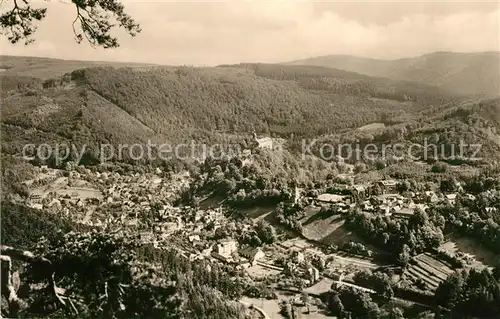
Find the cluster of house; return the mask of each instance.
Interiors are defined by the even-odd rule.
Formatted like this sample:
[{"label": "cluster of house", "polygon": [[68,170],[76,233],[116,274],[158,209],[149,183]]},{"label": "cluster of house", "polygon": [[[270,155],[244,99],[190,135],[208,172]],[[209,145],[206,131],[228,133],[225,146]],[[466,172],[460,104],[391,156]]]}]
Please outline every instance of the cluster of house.
[{"label": "cluster of house", "polygon": [[[137,232],[140,242],[151,243],[160,248],[173,244],[187,260],[206,259],[216,260],[242,269],[257,265],[274,266],[266,261],[273,256],[267,256],[261,247],[239,246],[236,240],[229,238],[217,241],[205,240],[219,228],[231,223],[224,214],[221,207],[195,210],[188,207],[174,207],[167,203],[178,195],[179,191],[189,186],[189,176],[180,176],[173,180],[165,180],[157,174],[137,174],[121,175],[117,173],[98,173],[89,171],[85,174],[71,173],[71,178],[91,181],[100,189],[99,196],[81,197],[80,193],[69,190],[57,192],[51,203],[64,213],[79,215],[82,223],[95,226],[118,225],[124,230]],[[320,206],[336,206],[339,212],[347,212],[351,207],[358,205],[365,211],[382,212],[388,216],[404,218],[412,215],[417,208],[425,209],[427,204],[439,201],[444,198],[435,192],[411,193],[406,197],[397,193],[397,180],[384,180],[370,185],[349,185],[340,184],[334,187],[335,194],[327,193],[318,195],[315,199]],[[310,265],[311,253],[308,248],[295,245],[287,246],[285,242],[280,244],[290,253],[284,268],[276,267],[274,269],[287,271],[304,280],[306,284],[313,284],[321,279],[321,274],[317,267]],[[325,275],[336,280],[342,280],[341,272],[335,271]],[[34,193],[31,197],[32,202],[39,204],[43,199],[42,195]],[[302,190],[296,187],[293,198],[296,204],[301,197]],[[443,197],[453,205],[457,194],[448,194]]]},{"label": "cluster of house", "polygon": [[225,264],[229,264],[234,266],[238,269],[244,269],[256,265],[258,261],[263,260],[266,256],[262,248],[249,246],[240,247],[235,239],[231,238],[227,238],[216,241],[217,242],[204,241],[199,234],[188,235],[190,227],[186,225],[187,226],[179,236],[187,235],[187,241],[180,242],[176,243],[176,249],[187,259],[191,261],[202,259],[208,259],[221,262]]},{"label": "cluster of house", "polygon": [[[166,180],[157,175],[161,173],[158,169],[157,174],[124,174],[104,172],[105,173],[93,172],[87,169],[82,173],[70,171],[65,184],[55,182],[47,187],[32,190],[27,203],[31,207],[41,209],[47,209],[52,212],[70,216],[75,220],[88,225],[101,226],[112,221],[119,221],[122,226],[139,227],[141,222],[141,216],[149,216],[152,212],[151,203],[166,203],[176,198],[181,191],[189,186],[189,176],[185,174]],[[164,205],[154,212],[165,223],[160,226],[164,229],[174,231],[182,226],[174,217],[177,209],[168,205]],[[91,184],[97,188],[76,187],[70,184],[85,184]]]},{"label": "cluster of house", "polygon": [[427,191],[420,193],[410,192],[408,196],[402,196],[397,191],[397,186],[398,182],[395,180],[384,180],[373,184],[367,185],[352,185],[338,184],[331,188],[335,194],[329,193],[320,194],[315,200],[321,205],[335,206],[339,213],[346,212],[351,208],[357,205],[364,211],[373,212],[378,212],[398,218],[404,218],[412,215],[416,209],[426,210],[427,204],[437,202],[443,199],[454,205],[457,197],[457,193],[445,194],[440,197],[435,191]]},{"label": "cluster of house", "polygon": [[285,264],[285,272],[293,274],[304,279],[304,283],[309,286],[317,282],[321,279],[321,273],[318,268],[312,265],[309,261],[317,258],[319,264],[321,264],[321,268],[326,267],[326,255],[320,251],[312,247],[310,243],[305,243],[300,240],[289,240],[284,242],[279,243],[279,246],[283,248],[289,253],[289,257]]},{"label": "cluster of house", "polygon": [[[129,230],[138,232],[143,243],[151,243],[158,247],[166,244],[170,246],[172,237],[179,239],[187,239],[182,242],[183,249],[178,249],[183,253],[191,260],[198,259],[203,259],[210,256],[212,249],[206,250],[210,246],[201,238],[210,235],[214,235],[218,228],[225,226],[230,222],[224,214],[221,207],[214,209],[198,210],[194,210],[190,207],[174,207],[168,204],[163,206],[151,214],[144,216],[146,221],[153,219],[152,225],[147,225],[143,228],[143,223],[139,218],[132,226],[129,222]],[[151,213],[151,206],[149,210]]]},{"label": "cluster of house", "polygon": [[[166,180],[156,175],[141,174],[137,173],[128,175],[121,175],[117,173],[95,173],[97,180],[101,187],[103,193],[104,201],[110,202],[121,201],[125,203],[133,202],[145,205],[143,202],[150,201],[154,198],[161,200],[168,200],[172,198],[181,190],[189,186],[189,174],[187,173],[181,176],[177,176],[172,180]],[[161,170],[157,169],[157,174],[161,173]]]},{"label": "cluster of house", "polygon": [[226,239],[220,241],[215,245],[213,250],[211,256],[225,263],[235,264],[239,265],[244,268],[251,266],[256,265],[258,261],[263,259],[265,257],[265,253],[263,251],[260,247],[253,247],[249,246],[238,249],[238,243],[233,239]]},{"label": "cluster of house", "polygon": [[[186,259],[193,261],[199,259],[209,259],[213,261],[218,261],[225,264],[232,265],[237,269],[246,269],[253,266],[258,265],[264,268],[272,269],[289,275],[293,274],[295,278],[302,278],[305,285],[311,285],[317,282],[321,279],[321,272],[309,262],[311,253],[305,247],[289,247],[284,243],[280,243],[283,247],[287,247],[288,258],[286,259],[284,267],[274,264],[273,259],[273,253],[266,253],[261,247],[245,246],[240,246],[236,240],[232,238],[225,238],[214,242],[203,240],[200,235],[196,234],[187,236],[188,240],[180,241],[176,247]],[[176,236],[174,237],[178,238],[182,235]]]},{"label": "cluster of house", "polygon": [[304,282],[307,285],[311,285],[319,281],[321,277],[320,276],[320,271],[315,267],[307,263],[306,262],[306,256],[302,250],[295,248],[291,248],[291,260],[286,263],[286,271],[297,276],[305,279]]}]

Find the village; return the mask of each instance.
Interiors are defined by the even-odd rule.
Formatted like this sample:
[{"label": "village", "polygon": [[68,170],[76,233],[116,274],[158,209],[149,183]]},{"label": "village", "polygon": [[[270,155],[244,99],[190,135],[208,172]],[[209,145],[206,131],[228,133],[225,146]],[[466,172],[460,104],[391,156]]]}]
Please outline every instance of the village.
[{"label": "village", "polygon": [[[397,190],[398,180],[383,180],[368,184],[339,184],[330,188],[328,192],[310,197],[311,193],[296,187],[292,205],[301,203],[305,212],[300,220],[302,232],[298,233],[274,224],[272,210],[264,207],[259,214],[242,218],[233,218],[234,211],[224,206],[223,201],[201,202],[200,207],[174,206],[175,201],[189,185],[192,179],[188,172],[171,175],[164,174],[159,168],[153,173],[134,173],[100,172],[81,167],[67,171],[40,167],[37,179],[25,182],[31,193],[25,204],[36,209],[45,209],[52,213],[68,217],[84,225],[137,234],[138,240],[144,244],[152,244],[156,249],[174,248],[189,261],[203,259],[229,266],[242,273],[258,286],[268,288],[267,298],[262,299],[262,291],[256,293],[254,298],[245,297],[245,302],[261,306],[278,315],[280,301],[288,300],[303,314],[321,313],[320,304],[314,298],[331,289],[332,285],[354,287],[363,291],[374,293],[371,289],[358,285],[353,279],[359,272],[398,267],[375,258],[378,252],[344,227],[343,214],[356,207],[364,212],[381,214],[393,219],[407,219],[417,210],[425,211],[429,205],[440,201],[454,206],[457,196],[472,197],[459,188],[458,192],[446,194],[431,190],[419,193],[407,192],[403,195]],[[426,252],[414,257],[410,267],[403,272],[394,271],[391,280],[395,286],[418,286],[423,292],[433,292],[441,282],[457,269],[456,265]],[[273,238],[266,243],[253,244],[241,239],[256,233],[264,223]],[[455,249],[454,256],[485,267],[475,256]],[[457,246],[448,241],[442,247]],[[409,297],[405,302],[420,303]],[[304,292],[310,297],[304,299]]]}]

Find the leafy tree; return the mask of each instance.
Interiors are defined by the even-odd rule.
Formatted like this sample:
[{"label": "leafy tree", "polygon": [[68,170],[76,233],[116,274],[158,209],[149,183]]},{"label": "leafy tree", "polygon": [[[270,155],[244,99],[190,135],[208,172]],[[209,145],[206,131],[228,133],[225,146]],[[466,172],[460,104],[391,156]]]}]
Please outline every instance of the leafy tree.
[{"label": "leafy tree", "polygon": [[447,164],[442,162],[438,162],[432,166],[431,171],[434,173],[443,173],[447,172],[448,168],[448,166]]},{"label": "leafy tree", "polygon": [[357,273],[353,278],[355,282],[362,286],[373,289],[383,297],[387,302],[395,295],[392,288],[390,279],[388,275],[380,272],[374,273],[370,273],[372,272],[368,270],[364,270]]},{"label": "leafy tree", "polygon": [[498,282],[500,282],[500,258],[499,258],[496,263],[496,265],[493,269],[493,274]]},{"label": "leafy tree", "polygon": [[[124,29],[129,35],[134,36],[141,32],[139,25],[135,22],[133,18],[125,12],[124,5],[118,0],[72,0],[71,3],[75,6],[76,12],[76,16],[72,26],[77,42],[80,43],[85,39],[93,46],[99,46],[105,48],[115,48],[119,46],[118,38],[109,33],[116,25]],[[0,26],[2,30],[2,34],[6,35],[9,41],[14,44],[24,40],[26,46],[34,41],[32,37],[36,32],[38,27],[37,23],[45,18],[47,13],[47,8],[32,8],[32,0],[11,0],[12,7],[0,16]]]},{"label": "leafy tree", "polygon": [[[63,287],[71,287],[71,292],[75,313],[94,317],[107,316],[105,317],[126,316],[139,311],[149,311],[145,308],[141,310],[139,305],[147,300],[138,300],[135,306],[128,301],[125,307],[125,300],[129,299],[125,292],[125,286],[128,293],[136,293],[140,296],[146,297],[142,292],[140,280],[134,280],[134,277],[146,279],[143,273],[134,271],[134,264],[139,267],[134,243],[123,238],[113,237],[101,232],[93,231],[85,234],[72,233],[47,241],[42,241],[35,250],[51,261],[56,280]],[[36,272],[32,271],[28,273],[32,281],[37,282]],[[49,297],[42,294],[38,297],[42,299]]]},{"label": "leafy tree", "polygon": [[381,170],[385,168],[386,166],[386,165],[385,161],[381,160],[377,160],[375,164],[375,166],[377,170]]},{"label": "leafy tree", "polygon": [[262,220],[257,223],[256,228],[256,230],[255,228],[258,237],[259,237],[262,242],[268,244],[272,244],[276,239],[276,232],[273,226],[263,220]]},{"label": "leafy tree", "polygon": [[496,316],[500,313],[500,285],[494,275],[488,268],[481,271],[474,269],[469,270],[463,270],[449,277],[443,282],[439,286],[435,293],[436,303],[450,310],[453,315],[462,317],[467,316],[483,318],[492,318]]},{"label": "leafy tree", "polygon": [[44,211],[34,209],[21,205],[10,202],[3,202],[1,209],[1,244],[15,247],[19,249],[30,249],[44,237],[51,238],[58,235],[59,232],[65,233],[79,228],[71,222]]},{"label": "leafy tree", "polygon": [[412,188],[412,187],[411,183],[407,180],[404,181],[398,182],[398,185],[397,183],[396,187],[398,191],[398,192],[403,193],[410,191]]},{"label": "leafy tree", "polygon": [[405,318],[403,312],[400,308],[396,307],[394,307],[390,309],[389,314],[389,319],[403,319]]},{"label": "leafy tree", "polygon": [[[217,265],[212,265],[209,270],[206,263],[200,262],[187,263],[176,251],[158,251],[148,246],[139,246],[137,238],[106,232],[91,231],[86,233],[76,233],[72,232],[40,241],[33,253],[19,251],[2,245],[2,267],[6,266],[7,257],[12,256],[29,263],[20,276],[32,287],[39,287],[41,282],[49,280],[50,285],[46,288],[32,290],[23,300],[29,307],[16,308],[16,298],[9,298],[10,312],[14,311],[23,317],[38,317],[75,316],[79,318],[135,318],[139,317],[152,318],[196,318],[200,316],[206,318],[242,318],[242,309],[228,300],[241,298],[243,287],[238,277],[231,276]],[[2,284],[13,282],[9,280],[2,280]],[[10,274],[10,270],[1,274]]]},{"label": "leafy tree", "polygon": [[357,163],[354,168],[354,173],[361,173],[366,171],[367,169],[367,165],[363,163]]},{"label": "leafy tree", "polygon": [[400,254],[399,253],[398,262],[404,267],[406,267],[407,266],[409,262],[411,257],[410,253],[410,249],[408,245],[406,244],[404,244],[402,250]]},{"label": "leafy tree", "polygon": [[449,308],[455,308],[461,297],[461,292],[465,284],[465,280],[463,272],[457,272],[448,277],[444,282],[440,284],[435,293],[436,301],[439,304]]},{"label": "leafy tree", "polygon": [[369,294],[362,292],[349,288],[345,288],[340,291],[339,296],[345,309],[345,312],[350,313],[353,318],[367,318],[374,319],[380,317],[380,310],[377,304],[373,302]]},{"label": "leafy tree", "polygon": [[[431,210],[424,211],[417,209],[413,215],[408,219],[404,220],[396,220],[379,213],[369,213],[356,209],[352,209],[346,214],[345,225],[348,229],[354,231],[368,241],[391,253],[393,260],[399,263],[408,259],[408,255],[412,255],[426,251],[431,251],[437,248],[443,240],[444,219],[439,212]],[[400,260],[400,257],[405,257]]]},{"label": "leafy tree", "polygon": [[331,293],[328,297],[327,306],[330,313],[334,315],[338,315],[342,313],[344,311],[344,307],[338,293]]},{"label": "leafy tree", "polygon": [[280,312],[284,317],[288,319],[292,319],[293,317],[293,312],[292,305],[287,301],[282,301],[280,305]]},{"label": "leafy tree", "polygon": [[449,193],[456,192],[457,190],[457,183],[455,179],[445,179],[440,182],[440,188],[441,192],[445,193]]}]

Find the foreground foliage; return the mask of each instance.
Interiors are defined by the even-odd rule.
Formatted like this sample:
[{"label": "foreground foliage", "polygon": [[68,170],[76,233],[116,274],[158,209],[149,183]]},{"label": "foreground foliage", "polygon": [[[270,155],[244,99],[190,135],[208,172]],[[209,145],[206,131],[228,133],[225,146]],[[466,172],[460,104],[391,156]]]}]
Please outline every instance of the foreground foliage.
[{"label": "foreground foliage", "polygon": [[[241,307],[229,300],[241,297],[242,287],[231,280],[222,270],[216,267],[212,269],[206,264],[188,264],[174,251],[159,252],[151,248],[138,247],[136,239],[116,234],[94,231],[83,233],[72,232],[41,241],[34,250],[36,254],[49,261],[46,267],[40,269],[37,262],[29,262],[21,273],[21,281],[25,287],[19,295],[25,307],[12,313],[21,317],[50,317],[57,316],[87,318],[200,318],[239,318],[243,313]],[[53,274],[54,282],[61,296],[66,302],[57,302],[50,287],[43,285],[48,272]],[[6,250],[2,246],[2,255]]]}]

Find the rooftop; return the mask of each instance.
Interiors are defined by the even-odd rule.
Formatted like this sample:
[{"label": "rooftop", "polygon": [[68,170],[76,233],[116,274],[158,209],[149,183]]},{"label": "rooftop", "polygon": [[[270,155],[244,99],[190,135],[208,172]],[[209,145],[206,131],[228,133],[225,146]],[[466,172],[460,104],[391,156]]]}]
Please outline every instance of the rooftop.
[{"label": "rooftop", "polygon": [[244,248],[239,251],[239,254],[243,256],[253,258],[257,253],[261,251],[261,249],[257,247],[258,248],[250,246]]},{"label": "rooftop", "polygon": [[399,215],[412,215],[414,214],[414,210],[410,208],[402,208],[398,209],[394,209],[396,210],[392,213],[394,214]]},{"label": "rooftop", "polygon": [[366,190],[366,186],[364,185],[354,185],[353,188],[355,190],[361,192]]},{"label": "rooftop", "polygon": [[343,196],[334,194],[328,194],[327,193],[319,195],[317,199],[320,201],[325,202],[330,202],[332,203],[339,202],[343,201],[346,197],[347,196]]},{"label": "rooftop", "polygon": [[395,180],[384,180],[380,181],[381,184],[385,186],[393,186],[397,185],[397,181]]}]

